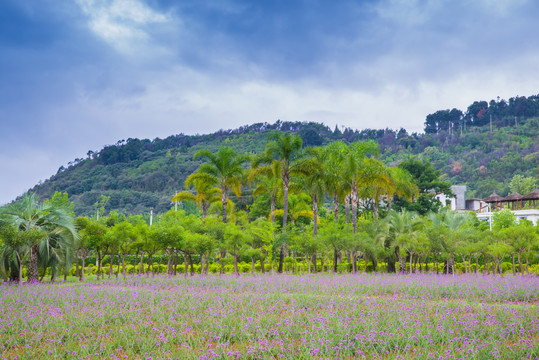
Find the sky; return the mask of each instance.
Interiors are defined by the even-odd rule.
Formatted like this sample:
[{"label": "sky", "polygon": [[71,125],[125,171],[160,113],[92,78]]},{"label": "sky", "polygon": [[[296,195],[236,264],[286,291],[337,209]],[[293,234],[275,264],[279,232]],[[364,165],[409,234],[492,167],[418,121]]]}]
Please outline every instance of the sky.
[{"label": "sky", "polygon": [[539,2],[534,0],[338,0],[250,0],[0,0],[0,205],[10,202],[36,184],[55,174],[60,166],[123,139],[165,137],[175,134],[203,134],[257,122],[294,121],[312,121],[354,128],[405,128],[411,132],[422,132],[426,115],[442,109],[458,108],[464,111],[474,101],[538,94],[539,64]]}]

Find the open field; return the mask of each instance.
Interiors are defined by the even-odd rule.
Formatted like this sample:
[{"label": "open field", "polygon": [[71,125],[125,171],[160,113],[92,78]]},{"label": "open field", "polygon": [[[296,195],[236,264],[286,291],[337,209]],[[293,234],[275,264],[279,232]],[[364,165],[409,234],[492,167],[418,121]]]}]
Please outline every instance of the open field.
[{"label": "open field", "polygon": [[23,285],[0,285],[0,359],[315,359],[371,359],[534,359],[539,357],[539,277],[513,277],[368,274],[348,275],[270,275],[248,276],[138,277],[79,283]]}]

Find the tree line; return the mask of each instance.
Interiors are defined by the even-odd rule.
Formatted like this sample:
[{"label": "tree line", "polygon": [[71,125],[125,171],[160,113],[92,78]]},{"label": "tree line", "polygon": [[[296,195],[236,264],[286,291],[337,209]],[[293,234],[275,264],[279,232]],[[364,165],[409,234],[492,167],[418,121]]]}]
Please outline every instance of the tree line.
[{"label": "tree line", "polygon": [[528,97],[522,96],[511,97],[508,101],[503,99],[491,100],[490,102],[484,101],[475,101],[469,105],[465,113],[456,108],[444,110],[439,110],[431,114],[427,115],[425,123],[425,133],[435,134],[444,131],[450,134],[456,132],[462,133],[467,127],[498,126],[503,126],[518,125],[518,121],[539,116],[539,95],[533,95]]},{"label": "tree line", "polygon": [[[501,212],[494,217],[494,232],[471,215],[438,210],[442,206],[433,198],[435,193],[450,193],[449,183],[439,180],[440,173],[428,163],[412,158],[394,167],[387,166],[377,159],[381,151],[375,142],[331,143],[325,146],[303,148],[302,139],[298,134],[273,132],[263,152],[249,156],[223,146],[215,152],[200,149],[194,157],[206,161],[184,181],[186,189],[172,197],[173,202],[194,202],[199,210],[193,215],[174,209],[149,221],[141,215],[123,216],[116,211],[104,216],[106,198],[96,206],[95,216],[76,218],[66,194],[58,193],[41,205],[34,195],[27,195],[19,202],[0,209],[0,237],[2,241],[1,270],[6,278],[22,281],[24,265],[29,281],[37,281],[48,272],[53,280],[61,270],[66,277],[74,262],[79,278],[84,279],[85,259],[91,254],[95,259],[97,277],[127,272],[126,258],[140,258],[139,274],[154,272],[153,256],[165,254],[167,273],[174,274],[181,265],[185,274],[195,272],[195,264],[203,274],[217,267],[224,273],[228,258],[232,260],[234,273],[239,274],[239,262],[250,262],[252,271],[259,270],[295,271],[334,271],[357,271],[368,268],[374,271],[443,271],[447,272],[466,271],[502,272],[504,259],[511,258],[514,272],[526,273],[537,259],[537,228],[523,220],[517,224],[510,212]],[[243,209],[235,205],[243,195],[242,190],[248,184],[256,201],[249,208]],[[108,260],[109,267],[106,272],[102,265]],[[116,257],[120,264],[112,265]]]}]

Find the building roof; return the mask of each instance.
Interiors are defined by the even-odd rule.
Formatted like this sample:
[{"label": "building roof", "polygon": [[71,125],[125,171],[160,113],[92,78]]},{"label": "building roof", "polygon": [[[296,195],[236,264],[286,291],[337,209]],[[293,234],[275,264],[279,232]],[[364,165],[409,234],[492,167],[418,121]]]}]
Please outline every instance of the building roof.
[{"label": "building roof", "polygon": [[494,192],[494,193],[487,197],[482,200],[486,202],[489,203],[493,203],[503,201],[504,198],[498,195]]},{"label": "building roof", "polygon": [[539,189],[536,188],[535,190],[528,194],[523,196],[522,199],[523,200],[539,200]]},{"label": "building roof", "polygon": [[502,201],[515,201],[520,200],[524,197],[522,195],[517,193],[518,192],[515,192],[505,197]]}]

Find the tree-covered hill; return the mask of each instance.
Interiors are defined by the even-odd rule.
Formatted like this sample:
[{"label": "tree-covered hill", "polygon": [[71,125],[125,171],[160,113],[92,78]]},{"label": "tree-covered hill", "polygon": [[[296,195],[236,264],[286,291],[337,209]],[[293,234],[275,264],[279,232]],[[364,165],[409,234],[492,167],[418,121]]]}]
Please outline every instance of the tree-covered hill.
[{"label": "tree-covered hill", "polygon": [[[259,123],[232,130],[222,130],[208,135],[173,135],[163,139],[132,139],[122,140],[97,152],[89,151],[87,159],[76,159],[66,167],[62,166],[54,176],[30,190],[42,198],[50,198],[55,191],[67,192],[75,205],[77,215],[89,215],[95,212],[95,205],[103,195],[111,197],[106,209],[116,209],[124,213],[141,213],[153,208],[157,212],[165,211],[171,207],[171,197],[183,188],[184,179],[199,166],[200,161],[193,161],[194,153],[201,149],[216,151],[221,144],[235,148],[240,153],[254,154],[263,151],[268,133],[275,130],[300,133],[305,147],[323,145],[336,140],[347,142],[373,140],[379,144],[382,151],[381,160],[392,165],[412,156],[431,161],[443,174],[444,178],[454,184],[468,184],[469,196],[485,197],[494,191],[503,196],[510,192],[509,183],[514,175],[539,179],[539,118],[520,116],[514,121],[496,120],[493,124],[469,120],[468,126],[464,126],[466,118],[474,120],[474,115],[468,114],[476,109],[472,105],[465,114],[461,112],[459,123],[446,126],[438,126],[432,131],[432,114],[427,116],[425,134],[409,134],[402,128],[398,131],[389,129],[377,130],[370,129],[358,130],[337,127],[333,130],[323,124],[279,121],[273,124]],[[247,189],[241,199],[234,199],[246,205],[252,201]],[[536,115],[531,109],[529,114]]]}]

